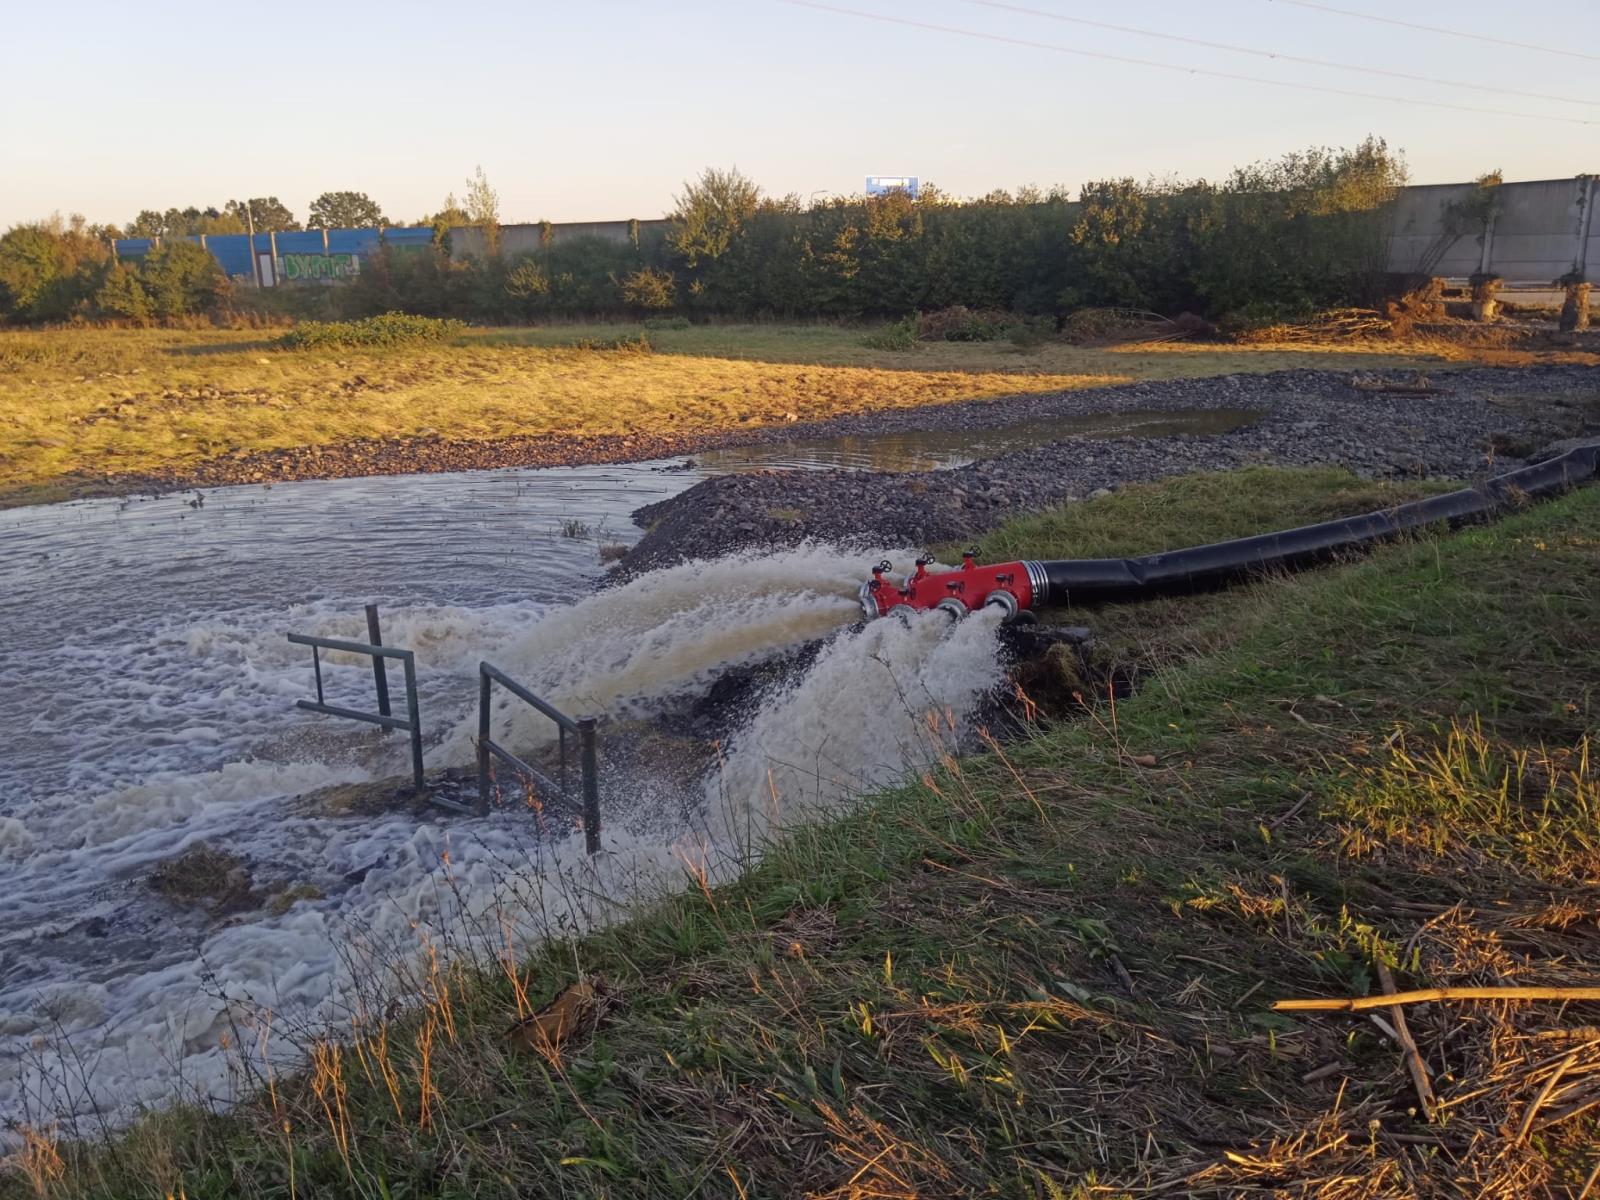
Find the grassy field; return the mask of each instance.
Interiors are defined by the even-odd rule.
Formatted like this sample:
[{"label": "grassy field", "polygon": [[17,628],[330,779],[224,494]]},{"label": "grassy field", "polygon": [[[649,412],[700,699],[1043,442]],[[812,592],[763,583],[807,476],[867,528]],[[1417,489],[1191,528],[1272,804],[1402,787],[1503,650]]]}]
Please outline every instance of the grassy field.
[{"label": "grassy field", "polygon": [[[1591,740],[1600,708],[1600,489],[1592,488],[1477,531],[1389,546],[1367,560],[1162,607],[1158,622],[1131,606],[1077,614],[1128,652],[1120,627],[1161,634],[1138,693],[1113,703],[1075,673],[1056,682],[1083,695],[1077,718],[1044,722],[1023,742],[945,767],[837,822],[798,832],[735,886],[689,890],[607,931],[551,945],[514,971],[444,976],[423,1012],[382,1022],[359,1048],[319,1047],[317,1069],[224,1118],[181,1112],[152,1118],[109,1149],[62,1145],[36,1132],[9,1182],[14,1195],[124,1197],[882,1197],[988,1195],[1048,1200],[1126,1197],[1575,1197],[1600,1171],[1600,1006],[1442,1002],[1368,1015],[1274,1013],[1276,998],[1356,996],[1394,985],[1595,984],[1600,963],[1600,775]],[[990,535],[991,550],[1025,534],[1033,551],[1131,552],[1360,509],[1392,495],[1336,472],[1255,471],[1237,481],[1247,499],[1208,476],[1131,489]],[[506,1039],[513,1019],[559,996],[572,1025],[531,1050]],[[1418,1046],[1426,1093],[1407,1070],[1400,1030]]]},{"label": "grassy field", "polygon": [[[0,505],[61,498],[88,482],[111,476],[176,473],[228,452],[334,445],[360,438],[405,439],[430,435],[470,440],[522,435],[690,434],[855,413],[1149,379],[1300,367],[1426,370],[1449,364],[1442,350],[1366,343],[1282,348],[1168,344],[1089,348],[1057,344],[1022,353],[1008,343],[920,345],[909,352],[871,350],[862,345],[864,330],[821,325],[696,326],[660,329],[616,325],[470,331],[454,344],[367,351],[284,351],[275,347],[278,331],[74,330],[0,333]],[[642,333],[652,339],[654,354],[572,348]]]}]

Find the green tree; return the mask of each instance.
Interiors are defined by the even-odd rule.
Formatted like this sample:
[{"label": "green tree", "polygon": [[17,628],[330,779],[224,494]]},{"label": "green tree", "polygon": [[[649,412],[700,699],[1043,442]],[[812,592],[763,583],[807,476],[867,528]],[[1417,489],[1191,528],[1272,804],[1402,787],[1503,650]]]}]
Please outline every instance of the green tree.
[{"label": "green tree", "polygon": [[452,227],[471,225],[471,218],[452,192],[446,196],[443,206],[437,213],[423,216],[418,224],[432,227],[434,231],[434,242],[442,242]]},{"label": "green tree", "polygon": [[676,197],[669,243],[689,267],[696,267],[704,260],[716,261],[727,251],[758,211],[762,197],[761,188],[734,168],[726,171],[708,167],[696,181],[686,182],[683,195]]},{"label": "green tree", "polygon": [[290,209],[275,196],[251,198],[247,201],[229,200],[224,208],[224,213],[239,221],[247,230],[252,220],[256,232],[296,232],[302,228]]},{"label": "green tree", "polygon": [[207,313],[219,307],[227,295],[227,282],[215,258],[195,242],[174,239],[152,249],[143,259],[140,272],[143,285],[150,298],[152,315],[165,319]]},{"label": "green tree", "polygon": [[137,217],[126,226],[126,233],[129,238],[152,238],[165,234],[165,222],[162,214],[154,210],[141,210]]},{"label": "green tree", "polygon": [[202,208],[192,206],[182,209],[170,208],[163,213],[152,210],[142,210],[137,217],[128,227],[128,237],[191,237],[201,235],[235,234],[246,232],[242,211],[236,217],[231,208],[225,212],[212,207]]},{"label": "green tree", "polygon": [[351,191],[330,191],[318,196],[310,205],[306,227],[313,229],[352,228],[370,228],[388,224],[379,205],[364,193]]},{"label": "green tree", "polygon": [[0,238],[0,315],[23,321],[62,321],[76,312],[94,288],[101,265],[110,255],[102,233],[88,226],[79,214],[64,221],[58,214],[47,220],[15,226]]},{"label": "green tree", "polygon": [[480,164],[473,175],[467,181],[465,205],[470,223],[482,231],[486,253],[491,257],[498,255],[500,240],[500,214],[498,193],[489,183]]},{"label": "green tree", "polygon": [[153,309],[150,296],[142,281],[138,270],[124,263],[116,262],[110,266],[92,298],[92,310],[99,316],[143,323],[151,317]]},{"label": "green tree", "polygon": [[7,316],[27,320],[40,319],[43,302],[52,288],[70,269],[71,263],[61,240],[41,224],[14,226],[0,240],[0,308]]}]

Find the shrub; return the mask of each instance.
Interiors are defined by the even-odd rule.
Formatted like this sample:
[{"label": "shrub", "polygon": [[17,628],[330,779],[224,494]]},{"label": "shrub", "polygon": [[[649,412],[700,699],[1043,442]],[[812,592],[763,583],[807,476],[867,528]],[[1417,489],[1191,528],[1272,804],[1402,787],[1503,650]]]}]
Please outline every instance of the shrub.
[{"label": "shrub", "polygon": [[872,349],[902,352],[914,350],[918,341],[916,317],[908,317],[887,325],[862,339],[863,346]]},{"label": "shrub", "polygon": [[111,265],[99,287],[95,291],[91,303],[95,315],[107,318],[126,320],[141,324],[149,320],[153,314],[153,305],[137,270],[119,262]]},{"label": "shrub", "polygon": [[962,305],[955,305],[947,308],[922,314],[917,322],[917,337],[925,341],[986,342],[1003,337],[1019,320],[1008,313],[992,310],[974,310]]},{"label": "shrub", "polygon": [[22,226],[8,231],[0,240],[0,308],[26,319],[39,319],[42,301],[53,284],[69,270],[66,252],[58,240],[41,227]]},{"label": "shrub", "polygon": [[583,338],[565,344],[562,348],[580,351],[646,355],[654,353],[654,347],[647,334],[625,334],[611,339],[595,339]]},{"label": "shrub", "polygon": [[1020,351],[1030,352],[1039,350],[1056,338],[1056,329],[1054,320],[1047,317],[1027,317],[1019,320],[1011,326],[1006,335],[1011,344]]},{"label": "shrub", "polygon": [[424,248],[384,246],[362,263],[360,273],[346,284],[330,289],[291,289],[306,292],[325,291],[331,299],[336,314],[346,317],[367,317],[398,311],[435,316],[454,315],[468,311],[470,266],[452,262],[445,247],[438,243]]},{"label": "shrub", "polygon": [[77,216],[64,223],[59,218],[13,227],[0,238],[0,315],[20,321],[59,321],[71,317],[83,306],[98,284],[108,254],[102,239]]},{"label": "shrub", "polygon": [[506,294],[520,309],[531,314],[537,312],[547,303],[550,292],[550,282],[548,274],[542,265],[531,255],[519,260],[507,271],[503,287]]},{"label": "shrub", "polygon": [[379,316],[344,322],[304,322],[278,340],[282,348],[296,350],[331,347],[382,347],[443,340],[460,335],[466,327],[462,321],[418,316],[392,312]]},{"label": "shrub", "polygon": [[619,282],[623,300],[634,308],[650,311],[670,310],[676,302],[675,278],[672,273],[644,266],[625,277]]},{"label": "shrub", "polygon": [[228,300],[231,288],[215,258],[197,243],[174,239],[151,249],[140,264],[140,274],[143,285],[150,298],[151,311],[157,318],[169,319],[214,312]]}]

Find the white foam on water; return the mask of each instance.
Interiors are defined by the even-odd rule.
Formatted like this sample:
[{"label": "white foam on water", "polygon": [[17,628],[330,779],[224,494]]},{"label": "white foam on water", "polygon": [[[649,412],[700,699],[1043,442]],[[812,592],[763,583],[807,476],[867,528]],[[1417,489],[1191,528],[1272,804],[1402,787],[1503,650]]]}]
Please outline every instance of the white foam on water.
[{"label": "white foam on water", "polygon": [[[285,799],[323,784],[362,781],[404,771],[403,740],[287,714],[240,743],[234,715],[282,711],[307,690],[308,653],[283,641],[285,628],[360,638],[360,617],[315,604],[263,621],[248,615],[170,625],[121,692],[148,691],[172,735],[113,771],[88,759],[78,786],[18,805],[0,823],[0,849],[17,911],[0,924],[0,1031],[18,1052],[0,1056],[0,1117],[63,1122],[82,1133],[176,1098],[226,1103],[247,1085],[236,1068],[247,1041],[281,1064],[292,1064],[307,1029],[349,1030],[350,1016],[408,988],[403,972],[427,943],[459,953],[488,953],[617,917],[616,901],[680,885],[689,854],[728,879],[784,828],[840,808],[930,762],[958,738],[975,700],[999,681],[993,613],[952,624],[942,613],[853,624],[863,554],[814,545],[767,556],[744,555],[668,568],[566,606],[416,607],[385,611],[385,641],[417,650],[432,726],[429,765],[471,761],[477,660],[486,658],[567,710],[633,716],[706,685],[719,671],[822,638],[827,642],[801,676],[761,698],[687,818],[642,829],[608,821],[603,855],[589,860],[576,833],[538,828],[528,813],[502,812],[478,821],[413,815],[332,818]],[[201,840],[244,856],[261,882],[315,884],[326,898],[220,925],[152,898],[145,880],[154,864]],[[332,662],[325,669],[331,698],[370,698],[370,666]],[[546,735],[519,703],[496,711],[496,737],[514,744]],[[223,766],[194,771],[196,741]],[[93,1072],[79,1070],[77,1054],[92,1055]]]}]

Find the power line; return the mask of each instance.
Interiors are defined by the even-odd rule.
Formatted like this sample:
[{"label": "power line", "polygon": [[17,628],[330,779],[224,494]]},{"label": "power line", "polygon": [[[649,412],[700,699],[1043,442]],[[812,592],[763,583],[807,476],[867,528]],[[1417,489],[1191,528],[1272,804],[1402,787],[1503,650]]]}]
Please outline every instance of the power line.
[{"label": "power line", "polygon": [[1282,3],[1313,10],[1410,29],[1537,52],[1592,61],[1600,61],[1600,56],[1481,34],[1423,24],[1337,7],[1308,0],[1281,0]]},{"label": "power line", "polygon": [[777,0],[785,4],[885,23],[972,38],[997,43],[1050,51],[1080,57],[1154,68],[1193,76],[1198,75],[1334,95],[1380,101],[1384,103],[1435,108],[1470,113],[1587,126],[1598,124],[1595,120],[1502,110],[1435,100],[1415,99],[1298,82],[1279,80],[1102,52],[869,12],[810,0]]},{"label": "power line", "polygon": [[1591,106],[1600,105],[1600,101],[1498,87],[1475,82],[1456,81],[1409,73],[1271,51],[1158,31],[1125,26],[994,0],[962,0],[975,6],[1044,18],[1071,24],[1280,61],[1361,73],[1435,85],[1533,99]]}]

